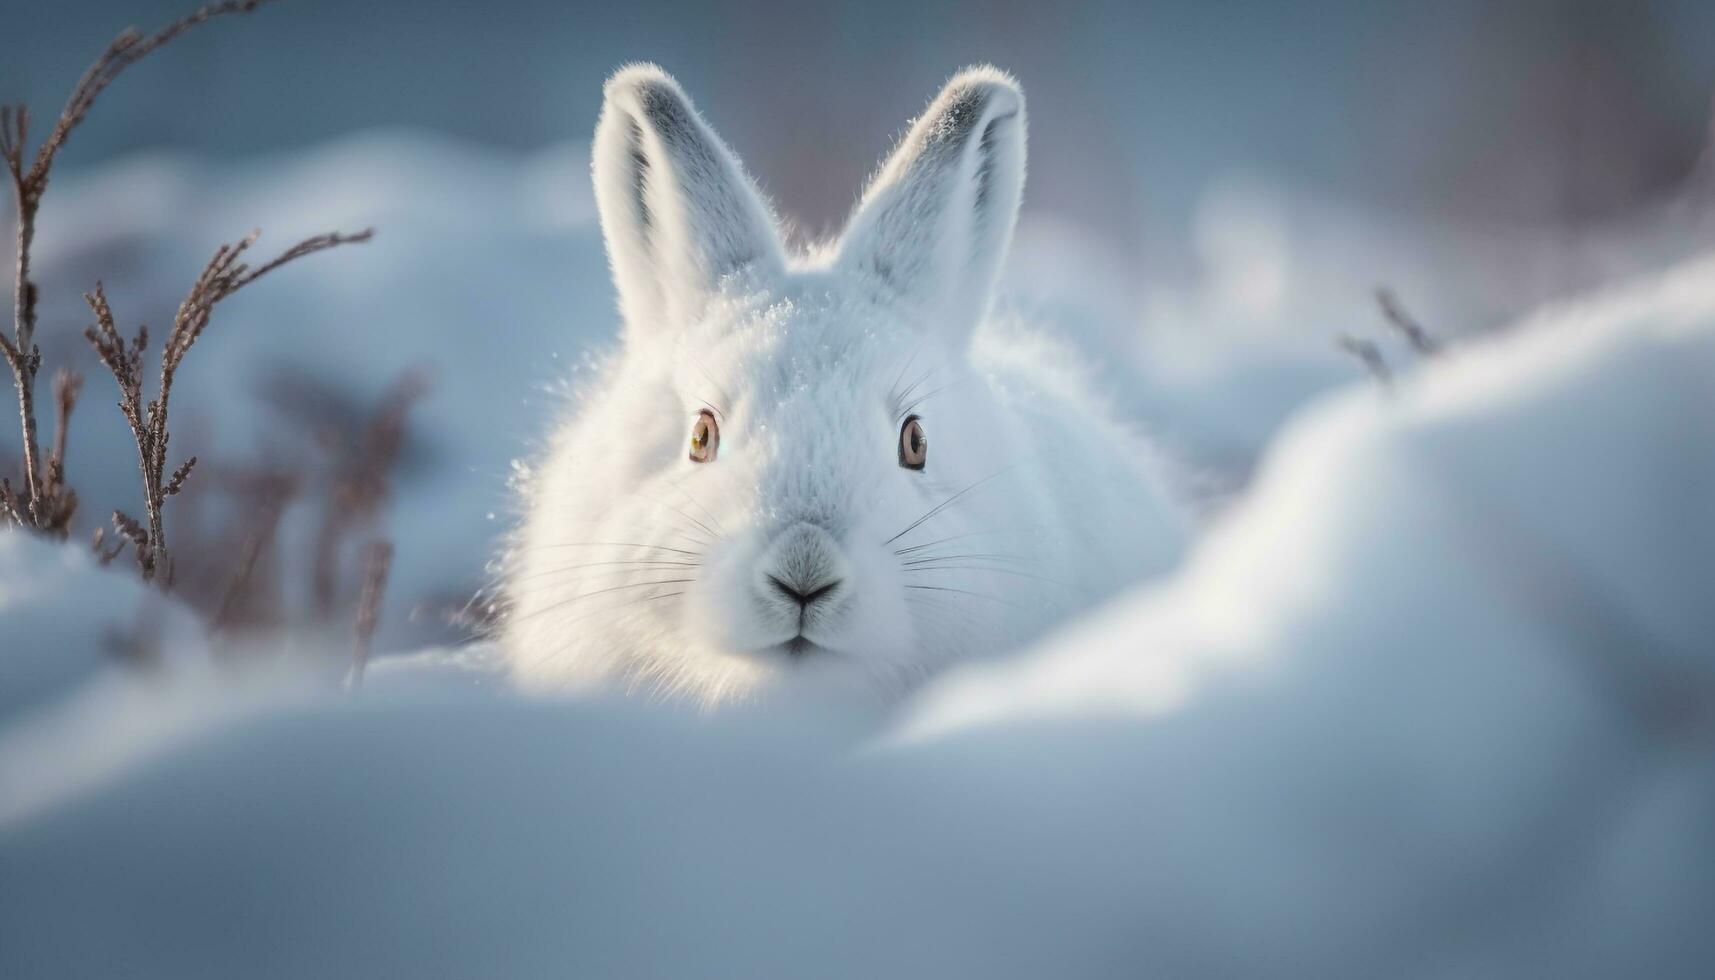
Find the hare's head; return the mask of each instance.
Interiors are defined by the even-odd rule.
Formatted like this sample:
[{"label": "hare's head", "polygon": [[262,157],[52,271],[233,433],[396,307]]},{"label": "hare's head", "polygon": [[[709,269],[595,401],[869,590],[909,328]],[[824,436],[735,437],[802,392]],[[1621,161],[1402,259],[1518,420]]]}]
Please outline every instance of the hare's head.
[{"label": "hare's head", "polygon": [[905,685],[947,656],[1005,641],[1009,610],[1023,605],[1002,545],[1028,533],[1035,484],[1012,478],[1015,429],[966,355],[972,331],[985,314],[1016,218],[1024,176],[1026,108],[1017,85],[994,69],[973,69],[954,78],[917,121],[872,182],[839,240],[809,256],[788,256],[769,208],[740,165],[669,76],[654,66],[635,66],[610,80],[592,154],[597,203],[625,324],[622,355],[557,443],[538,479],[512,582],[514,643],[524,645],[523,671],[551,683],[597,674],[716,701],[781,675],[858,679],[878,688]]}]

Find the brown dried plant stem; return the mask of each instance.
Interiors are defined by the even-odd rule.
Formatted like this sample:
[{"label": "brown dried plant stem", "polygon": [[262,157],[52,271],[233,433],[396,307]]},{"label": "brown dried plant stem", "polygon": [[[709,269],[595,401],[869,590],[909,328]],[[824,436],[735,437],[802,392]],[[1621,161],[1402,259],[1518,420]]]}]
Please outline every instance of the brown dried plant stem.
[{"label": "brown dried plant stem", "polygon": [[248,534],[240,550],[237,564],[211,620],[212,629],[219,632],[235,625],[240,604],[246,599],[261,556],[275,541],[285,509],[300,491],[300,479],[294,472],[272,472],[263,470],[252,474],[247,481],[254,502],[248,515],[239,520],[248,528]]},{"label": "brown dried plant stem", "polygon": [[429,380],[423,372],[414,370],[403,373],[389,388],[355,440],[340,450],[340,458],[336,459],[332,485],[317,535],[312,564],[311,594],[317,618],[326,619],[333,615],[338,591],[341,543],[353,532],[370,526],[384,507],[390,492],[390,473],[399,458],[406,437],[408,416],[413,405],[429,391]]},{"label": "brown dried plant stem", "polygon": [[43,472],[34,402],[36,378],[41,366],[41,352],[35,341],[38,289],[31,278],[30,257],[37,214],[56,156],[73,130],[83,121],[99,96],[125,69],[199,24],[225,14],[250,12],[268,0],[231,0],[201,8],[147,37],[131,28],[118,35],[78,81],[51,132],[26,166],[29,115],[24,105],[0,107],[0,156],[11,179],[17,213],[13,330],[11,338],[0,330],[0,354],[12,372],[19,406],[23,448],[23,488],[14,490],[8,481],[0,481],[0,516],[39,530],[63,533],[76,501],[63,498],[63,481]]},{"label": "brown dried plant stem", "polygon": [[1380,287],[1375,293],[1379,308],[1386,322],[1403,337],[1412,350],[1421,357],[1432,357],[1440,352],[1440,344],[1419,321],[1409,314],[1391,289]]},{"label": "brown dried plant stem", "polygon": [[1374,381],[1383,388],[1390,388],[1393,380],[1391,371],[1378,345],[1371,341],[1348,334],[1341,334],[1334,339],[1337,348],[1357,359]]},{"label": "brown dried plant stem", "polygon": [[62,538],[68,536],[71,521],[75,513],[78,499],[76,492],[70,487],[66,477],[66,453],[70,420],[82,388],[83,379],[80,374],[62,368],[56,373],[52,388],[56,412],[54,436],[46,467],[41,504],[41,529]]},{"label": "brown dried plant stem", "polygon": [[115,378],[121,395],[119,406],[135,438],[143,481],[146,527],[121,512],[114,513],[115,524],[136,547],[136,557],[145,580],[171,586],[171,557],[167,546],[162,512],[165,499],[178,493],[197,460],[193,455],[168,474],[169,404],[175,375],[186,354],[205,331],[216,305],[266,274],[294,260],[336,246],[369,240],[374,232],[367,230],[351,235],[332,233],[310,237],[254,269],[239,261],[257,238],[256,232],[236,244],[220,246],[179,307],[163,347],[159,385],[155,398],[144,404],[142,366],[148,339],[147,327],[140,327],[129,343],[120,333],[101,284],[85,297],[98,322],[85,333],[101,362]]},{"label": "brown dried plant stem", "polygon": [[364,579],[355,628],[355,643],[352,664],[346,681],[353,688],[360,686],[369,657],[374,634],[379,621],[380,611],[393,556],[393,546],[383,538],[369,542],[364,555]]}]

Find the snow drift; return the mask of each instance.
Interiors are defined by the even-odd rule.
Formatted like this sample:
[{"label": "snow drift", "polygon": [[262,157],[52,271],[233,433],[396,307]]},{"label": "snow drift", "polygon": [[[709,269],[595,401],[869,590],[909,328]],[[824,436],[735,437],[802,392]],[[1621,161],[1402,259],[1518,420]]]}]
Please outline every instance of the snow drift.
[{"label": "snow drift", "polygon": [[[89,787],[67,790],[0,824],[0,975],[157,977],[398,975],[1285,976],[1699,975],[1715,951],[1715,643],[1715,258],[1581,305],[1547,312],[1506,339],[1455,349],[1389,394],[1357,387],[1311,407],[1272,445],[1253,488],[1204,539],[1187,568],[1017,661],[946,676],[878,735],[839,720],[777,715],[695,719],[625,703],[519,702],[503,695],[400,694],[288,703],[250,713]],[[0,733],[0,770],[18,763],[7,751],[46,722],[26,718]]]},{"label": "snow drift", "polygon": [[6,529],[0,535],[0,639],[0,728],[19,715],[64,697],[91,676],[134,655],[150,655],[153,651],[128,651],[125,644],[142,635],[152,647],[182,659],[208,659],[197,618],[140,582],[132,568],[102,569],[88,548],[58,545]]}]

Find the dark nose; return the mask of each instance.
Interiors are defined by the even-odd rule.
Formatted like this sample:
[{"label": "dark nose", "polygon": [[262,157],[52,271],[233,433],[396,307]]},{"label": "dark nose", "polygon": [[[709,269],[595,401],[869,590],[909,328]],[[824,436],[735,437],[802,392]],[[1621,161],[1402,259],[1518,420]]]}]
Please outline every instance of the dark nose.
[{"label": "dark nose", "polygon": [[[844,584],[853,578],[839,544],[825,528],[806,522],[800,522],[780,531],[757,558],[752,586],[759,597],[772,604],[774,596],[789,600],[803,625],[807,615],[822,617],[847,601],[852,590]],[[777,614],[786,610],[776,605]]]},{"label": "dark nose", "polygon": [[842,580],[836,579],[823,582],[812,587],[807,587],[801,584],[790,582],[774,575],[769,575],[768,580],[773,588],[782,595],[795,602],[802,608],[807,608],[818,600],[830,595],[840,586]]}]

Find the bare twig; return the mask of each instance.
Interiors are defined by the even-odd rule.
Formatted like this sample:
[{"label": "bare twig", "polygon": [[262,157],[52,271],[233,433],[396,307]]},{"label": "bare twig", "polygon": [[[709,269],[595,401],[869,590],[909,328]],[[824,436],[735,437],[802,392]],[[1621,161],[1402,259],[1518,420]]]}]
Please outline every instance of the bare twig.
[{"label": "bare twig", "polygon": [[1337,347],[1357,359],[1376,382],[1384,388],[1390,388],[1392,384],[1392,373],[1385,361],[1378,346],[1373,342],[1347,334],[1340,334],[1335,341]]},{"label": "bare twig", "polygon": [[286,507],[299,491],[299,480],[288,472],[262,472],[249,481],[256,502],[248,519],[249,533],[240,551],[239,561],[212,619],[212,627],[218,631],[233,626],[241,601],[249,594],[251,581],[259,559],[276,538],[279,524]]},{"label": "bare twig", "polygon": [[54,437],[38,504],[37,528],[62,539],[69,535],[70,524],[77,507],[77,494],[70,488],[66,476],[66,450],[70,419],[81,391],[83,380],[80,374],[63,369],[56,373],[53,385],[56,412]]},{"label": "bare twig", "polygon": [[378,539],[369,543],[364,550],[364,582],[359,605],[355,629],[356,633],[353,660],[347,680],[348,687],[360,687],[369,656],[373,638],[379,620],[382,598],[384,594],[393,554],[392,544],[383,539]]},{"label": "bare twig", "polygon": [[30,114],[24,105],[0,107],[0,158],[11,180],[17,212],[17,238],[14,280],[14,309],[12,337],[0,332],[0,356],[11,370],[19,404],[24,471],[22,491],[6,490],[0,508],[10,520],[41,530],[63,532],[70,515],[64,498],[56,501],[47,495],[53,474],[43,474],[34,401],[35,381],[43,359],[35,338],[38,290],[31,277],[30,256],[37,215],[57,154],[93,106],[99,95],[128,67],[200,24],[224,14],[250,12],[267,0],[232,0],[204,7],[147,37],[130,28],[120,34],[78,81],[51,132],[26,163]]},{"label": "bare twig", "polygon": [[20,524],[37,527],[41,489],[38,437],[34,406],[35,379],[41,364],[41,352],[34,339],[38,290],[30,276],[30,248],[34,237],[35,217],[45,182],[35,179],[36,167],[25,168],[23,156],[28,129],[28,111],[22,106],[0,108],[0,156],[11,178],[17,212],[17,238],[15,271],[13,336],[9,339],[0,331],[0,354],[11,370],[19,404],[23,446],[23,492],[5,491],[7,514]]},{"label": "bare twig", "polygon": [[265,274],[293,260],[339,245],[370,240],[372,229],[350,235],[326,234],[307,239],[254,270],[239,260],[258,237],[254,232],[238,243],[219,247],[181,304],[163,346],[158,394],[144,406],[142,368],[149,333],[141,326],[129,345],[120,333],[101,284],[85,297],[97,321],[85,334],[99,358],[116,380],[121,396],[119,407],[134,435],[143,482],[147,533],[136,554],[145,581],[153,581],[164,567],[170,572],[171,560],[165,537],[162,511],[165,498],[178,493],[196,461],[193,456],[168,474],[167,467],[169,404],[176,373],[188,352],[207,328],[216,305]]},{"label": "bare twig", "polygon": [[1440,352],[1440,343],[1413,317],[1406,311],[1392,290],[1381,286],[1375,293],[1378,304],[1386,322],[1405,339],[1415,353],[1423,357],[1432,357]]},{"label": "bare twig", "polygon": [[9,478],[0,478],[0,515],[22,526],[28,526],[25,516],[27,512],[27,503],[14,489]]},{"label": "bare twig", "polygon": [[104,564],[109,563],[118,555],[127,540],[131,543],[140,567],[154,568],[147,540],[147,534],[141,525],[133,518],[121,511],[115,510],[112,516],[112,523],[121,540],[116,543],[111,553],[101,552],[101,537],[97,537],[94,543],[98,553],[104,556]]},{"label": "bare twig", "polygon": [[171,496],[178,494],[182,489],[185,480],[197,462],[197,457],[193,455],[189,458],[174,471],[164,489],[164,495]]},{"label": "bare twig", "polygon": [[83,379],[80,374],[62,368],[56,375],[53,388],[56,402],[56,429],[51,458],[63,461],[66,455],[67,435],[70,418],[82,389]]},{"label": "bare twig", "polygon": [[406,371],[389,388],[359,433],[336,444],[335,450],[341,454],[335,461],[332,492],[325,504],[322,521],[318,531],[312,567],[312,596],[317,616],[323,620],[333,615],[338,586],[341,542],[371,523],[384,505],[390,493],[390,475],[403,445],[410,408],[428,392],[428,378],[420,371]]},{"label": "bare twig", "polygon": [[128,67],[200,24],[222,15],[251,12],[268,0],[229,0],[225,2],[204,6],[146,38],[134,28],[123,31],[85,73],[75,87],[54,129],[39,150],[29,177],[44,188],[55,156],[73,129],[82,121],[102,91]]},{"label": "bare twig", "polygon": [[105,528],[98,526],[93,532],[91,546],[100,565],[107,566],[122,552],[127,539],[117,536],[111,549],[106,547],[107,534]]}]

